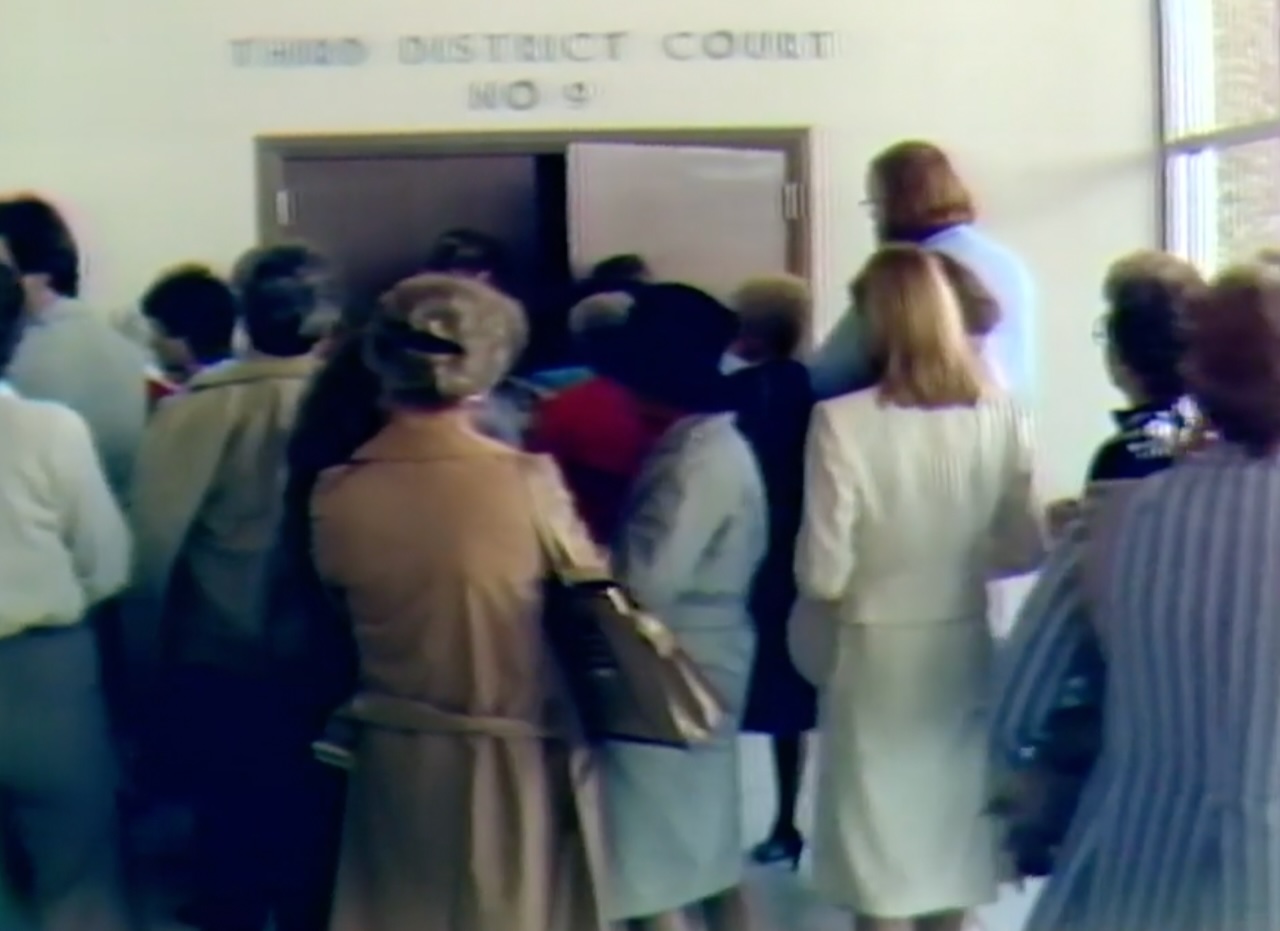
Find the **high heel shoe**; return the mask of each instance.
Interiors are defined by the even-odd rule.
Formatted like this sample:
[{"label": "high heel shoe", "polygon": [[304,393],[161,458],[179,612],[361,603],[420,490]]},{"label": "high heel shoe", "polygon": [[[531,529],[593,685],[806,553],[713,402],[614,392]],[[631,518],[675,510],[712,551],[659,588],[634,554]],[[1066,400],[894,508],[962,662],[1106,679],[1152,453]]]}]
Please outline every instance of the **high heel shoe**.
[{"label": "high heel shoe", "polygon": [[786,863],[794,873],[798,868],[805,844],[804,838],[798,833],[788,835],[776,835],[770,837],[751,850],[750,859],[758,865],[771,865]]}]

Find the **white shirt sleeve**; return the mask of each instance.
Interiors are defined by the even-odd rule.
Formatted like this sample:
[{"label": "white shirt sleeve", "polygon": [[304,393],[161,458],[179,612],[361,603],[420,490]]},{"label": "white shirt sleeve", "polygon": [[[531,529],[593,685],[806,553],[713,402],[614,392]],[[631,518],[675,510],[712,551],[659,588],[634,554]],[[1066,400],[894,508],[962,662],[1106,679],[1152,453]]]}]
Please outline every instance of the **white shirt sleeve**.
[{"label": "white shirt sleeve", "polygon": [[1030,415],[1019,407],[1011,413],[1014,419],[1010,463],[1004,488],[996,513],[991,535],[990,574],[995,579],[1012,577],[1034,571],[1039,568],[1047,553],[1047,540],[1044,503],[1038,489],[1036,474],[1034,432]]},{"label": "white shirt sleeve", "polygon": [[53,464],[58,483],[58,496],[64,539],[88,605],[93,605],[119,592],[128,583],[131,558],[131,542],[125,519],[109,487],[86,423],[76,414],[60,419],[57,458]]},{"label": "white shirt sleeve", "polygon": [[852,577],[855,561],[855,531],[858,512],[854,479],[855,467],[833,421],[831,405],[824,402],[815,408],[806,449],[805,495],[802,527],[797,541],[796,558],[797,584],[802,595],[818,601],[834,601],[843,597]]}]

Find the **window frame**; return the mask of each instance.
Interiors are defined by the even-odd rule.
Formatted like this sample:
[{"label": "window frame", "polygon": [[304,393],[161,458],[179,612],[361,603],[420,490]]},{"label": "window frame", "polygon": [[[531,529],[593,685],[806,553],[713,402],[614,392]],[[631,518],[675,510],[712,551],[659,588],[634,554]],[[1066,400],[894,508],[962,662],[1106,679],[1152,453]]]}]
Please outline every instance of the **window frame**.
[{"label": "window frame", "polygon": [[1220,199],[1217,156],[1224,152],[1263,142],[1280,142],[1280,113],[1267,119],[1216,126],[1216,65],[1211,12],[1207,0],[1152,0],[1154,11],[1158,141],[1158,207],[1161,248],[1183,255],[1208,271],[1215,270],[1221,259],[1219,252],[1218,207]]}]

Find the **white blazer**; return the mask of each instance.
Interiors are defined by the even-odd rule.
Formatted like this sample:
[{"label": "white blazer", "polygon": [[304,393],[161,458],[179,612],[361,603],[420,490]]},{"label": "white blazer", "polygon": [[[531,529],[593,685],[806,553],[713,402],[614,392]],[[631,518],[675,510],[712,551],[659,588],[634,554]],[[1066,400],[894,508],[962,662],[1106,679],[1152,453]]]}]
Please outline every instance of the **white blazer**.
[{"label": "white blazer", "polygon": [[875,388],[823,402],[816,408],[809,438],[804,520],[797,547],[797,578],[802,597],[835,604],[841,621],[867,624],[944,622],[961,618],[987,616],[987,582],[1035,570],[1045,553],[1041,506],[1035,485],[1031,416],[1007,394],[994,394],[971,407],[921,409],[882,404]]}]

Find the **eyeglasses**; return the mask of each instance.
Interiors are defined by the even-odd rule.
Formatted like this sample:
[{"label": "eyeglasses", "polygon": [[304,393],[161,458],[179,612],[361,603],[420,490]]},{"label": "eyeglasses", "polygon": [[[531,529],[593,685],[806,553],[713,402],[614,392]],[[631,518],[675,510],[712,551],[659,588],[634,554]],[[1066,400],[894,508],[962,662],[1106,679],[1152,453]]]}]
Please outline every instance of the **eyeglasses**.
[{"label": "eyeglasses", "polygon": [[1094,324],[1092,330],[1092,338],[1097,345],[1104,346],[1108,343],[1108,334],[1107,317],[1105,314],[1097,319]]}]

